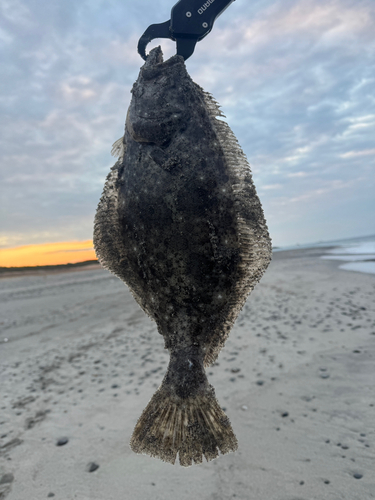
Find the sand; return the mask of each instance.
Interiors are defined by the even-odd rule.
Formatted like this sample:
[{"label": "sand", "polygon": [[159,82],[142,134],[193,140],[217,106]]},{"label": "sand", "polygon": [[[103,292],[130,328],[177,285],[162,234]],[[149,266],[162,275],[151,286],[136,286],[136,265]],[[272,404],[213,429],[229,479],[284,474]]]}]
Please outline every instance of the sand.
[{"label": "sand", "polygon": [[320,259],[324,249],[276,252],[269,269],[248,300],[215,366],[207,370],[221,405],[225,408],[239,441],[239,452],[220,457],[212,462],[186,469],[132,453],[128,444],[134,425],[162,378],[168,362],[168,355],[153,322],[143,314],[122,282],[104,270],[93,268],[78,272],[0,278],[0,399],[0,497],[9,500],[39,500],[44,498],[90,500],[162,499],[239,500],[367,500],[375,498],[375,276],[338,269],[340,262]]}]

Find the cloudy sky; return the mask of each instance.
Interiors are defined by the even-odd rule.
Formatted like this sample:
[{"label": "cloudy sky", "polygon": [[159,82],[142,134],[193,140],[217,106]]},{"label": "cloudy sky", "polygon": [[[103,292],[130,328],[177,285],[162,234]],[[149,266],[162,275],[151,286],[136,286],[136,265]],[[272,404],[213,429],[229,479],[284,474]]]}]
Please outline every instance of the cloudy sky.
[{"label": "cloudy sky", "polygon": [[[186,62],[188,70],[194,80],[217,99],[249,160],[274,243],[278,246],[374,234],[375,181],[375,1],[368,0],[237,0],[217,19],[212,33],[196,46],[195,54]],[[173,0],[1,0],[0,7],[0,159],[1,219],[0,248],[22,245],[91,239],[94,214],[106,176],[114,161],[110,154],[111,144],[122,135],[132,85],[143,62],[136,50],[137,41],[148,25],[169,20]],[[167,58],[175,52],[173,41],[160,41]]]}]

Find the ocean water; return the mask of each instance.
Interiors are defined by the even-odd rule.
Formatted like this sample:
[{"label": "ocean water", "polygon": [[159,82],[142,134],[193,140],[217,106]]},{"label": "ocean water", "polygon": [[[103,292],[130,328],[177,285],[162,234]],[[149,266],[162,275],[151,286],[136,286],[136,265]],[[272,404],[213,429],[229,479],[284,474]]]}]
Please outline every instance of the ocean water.
[{"label": "ocean water", "polygon": [[360,241],[355,241],[351,240],[333,249],[327,251],[327,255],[320,257],[323,259],[338,260],[346,262],[339,266],[342,269],[349,271],[361,272],[375,274],[375,235],[371,239],[367,239]]},{"label": "ocean water", "polygon": [[324,247],[335,247],[325,252],[327,253],[320,258],[324,259],[343,261],[339,268],[348,271],[368,273],[375,274],[375,235],[361,237],[339,240],[320,242],[303,245],[298,245],[291,247],[286,247],[274,250],[284,250],[309,248]]}]

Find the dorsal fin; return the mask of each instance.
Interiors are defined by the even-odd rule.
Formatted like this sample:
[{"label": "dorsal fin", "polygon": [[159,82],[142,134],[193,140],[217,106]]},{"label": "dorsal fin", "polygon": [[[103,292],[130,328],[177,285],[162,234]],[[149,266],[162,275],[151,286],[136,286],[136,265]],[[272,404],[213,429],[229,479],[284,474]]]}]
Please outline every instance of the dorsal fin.
[{"label": "dorsal fin", "polygon": [[[267,268],[271,258],[271,242],[261,204],[256,192],[252,179],[250,165],[232,130],[226,122],[216,118],[224,116],[217,102],[210,93],[206,92],[197,85],[202,93],[211,121],[214,130],[223,151],[229,175],[232,180],[232,186],[238,229],[241,257],[241,278],[237,281],[236,293],[233,297],[231,311],[226,321],[222,332],[217,336],[212,338],[212,342],[207,350],[204,362],[205,366],[212,364],[216,359],[227,338],[234,323],[248,296],[260,279]],[[246,220],[246,214],[249,210],[253,213],[257,213],[256,222]]]},{"label": "dorsal fin", "polygon": [[124,157],[125,151],[124,137],[123,136],[113,143],[111,151],[111,155],[119,159],[119,161],[122,161],[123,157]]}]

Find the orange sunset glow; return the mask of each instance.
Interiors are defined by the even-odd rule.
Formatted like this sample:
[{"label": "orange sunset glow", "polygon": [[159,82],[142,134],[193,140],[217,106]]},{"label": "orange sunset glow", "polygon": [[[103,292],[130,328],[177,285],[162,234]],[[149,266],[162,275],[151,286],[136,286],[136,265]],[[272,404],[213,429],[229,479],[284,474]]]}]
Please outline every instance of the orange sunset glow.
[{"label": "orange sunset glow", "polygon": [[76,241],[52,243],[38,244],[22,246],[4,249],[0,249],[0,267],[23,267],[36,266],[57,265],[87,261],[96,259],[92,239],[85,241]]}]

